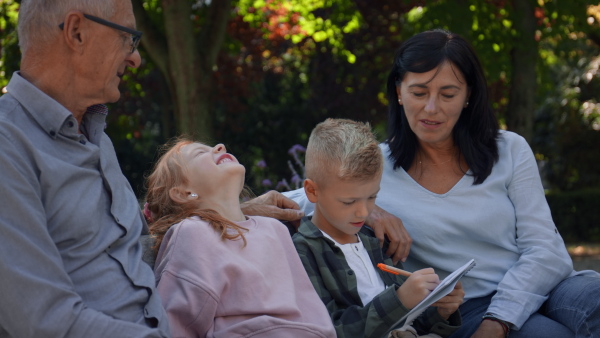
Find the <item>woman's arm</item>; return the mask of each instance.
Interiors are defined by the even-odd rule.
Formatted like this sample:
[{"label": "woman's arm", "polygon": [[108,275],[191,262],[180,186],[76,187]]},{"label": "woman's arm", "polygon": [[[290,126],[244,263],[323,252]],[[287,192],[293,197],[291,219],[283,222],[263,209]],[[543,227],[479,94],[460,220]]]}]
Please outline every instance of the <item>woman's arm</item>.
[{"label": "woman's arm", "polygon": [[561,237],[553,223],[549,207],[546,201],[537,166],[533,153],[524,139],[517,136],[516,140],[507,141],[513,160],[513,173],[512,178],[508,185],[508,195],[515,209],[516,223],[516,244],[520,256],[518,260],[507,272],[499,284],[488,311],[519,328],[542,304],[546,300],[546,296],[555,286],[572,272],[572,262]]}]

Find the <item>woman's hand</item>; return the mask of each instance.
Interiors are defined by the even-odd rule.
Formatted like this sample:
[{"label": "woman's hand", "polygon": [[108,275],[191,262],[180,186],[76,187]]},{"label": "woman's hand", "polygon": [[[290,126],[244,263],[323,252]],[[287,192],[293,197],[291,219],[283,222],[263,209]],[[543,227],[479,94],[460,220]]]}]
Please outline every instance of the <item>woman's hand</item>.
[{"label": "woman's hand", "polygon": [[502,338],[506,337],[506,335],[503,326],[499,323],[495,321],[489,320],[483,320],[480,325],[476,332],[470,338]]},{"label": "woman's hand", "polygon": [[438,312],[443,318],[447,320],[453,313],[457,311],[459,307],[463,302],[465,293],[461,283],[462,282],[458,281],[454,288],[450,293],[433,304],[431,305],[437,307]]},{"label": "woman's hand", "polygon": [[366,224],[370,226],[374,231],[376,236],[379,240],[381,245],[383,245],[385,235],[390,240],[390,244],[386,254],[392,258],[394,265],[399,261],[405,262],[409,253],[412,242],[413,241],[403,225],[402,220],[377,206],[375,208],[366,220]]},{"label": "woman's hand", "polygon": [[249,201],[242,203],[241,206],[242,212],[247,215],[271,217],[283,221],[299,221],[304,216],[304,212],[301,211],[297,203],[276,191],[272,190]]}]

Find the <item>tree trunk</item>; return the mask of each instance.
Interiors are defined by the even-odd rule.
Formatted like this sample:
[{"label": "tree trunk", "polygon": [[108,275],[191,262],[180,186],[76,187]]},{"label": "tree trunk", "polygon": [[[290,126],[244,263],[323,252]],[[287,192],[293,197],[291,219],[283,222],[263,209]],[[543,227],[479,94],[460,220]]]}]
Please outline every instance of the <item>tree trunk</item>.
[{"label": "tree trunk", "polygon": [[507,129],[515,132],[524,137],[527,141],[531,141],[533,134],[533,125],[535,106],[535,99],[537,88],[536,66],[538,57],[538,44],[535,38],[536,20],[534,14],[535,2],[532,0],[512,0],[515,21],[514,22],[516,30],[519,34],[516,38],[514,47],[511,52],[512,75],[506,117]]},{"label": "tree trunk", "polygon": [[142,6],[142,0],[132,0],[138,26],[144,33],[142,40],[142,46],[148,53],[166,78],[174,104],[175,118],[178,133],[201,138],[206,141],[212,141],[212,114],[209,108],[214,86],[212,78],[213,67],[223,43],[225,35],[225,29],[231,13],[231,0],[212,1],[207,10],[206,18],[199,30],[192,18],[192,5],[191,1],[173,0],[161,0],[164,25],[164,33],[158,30]]}]

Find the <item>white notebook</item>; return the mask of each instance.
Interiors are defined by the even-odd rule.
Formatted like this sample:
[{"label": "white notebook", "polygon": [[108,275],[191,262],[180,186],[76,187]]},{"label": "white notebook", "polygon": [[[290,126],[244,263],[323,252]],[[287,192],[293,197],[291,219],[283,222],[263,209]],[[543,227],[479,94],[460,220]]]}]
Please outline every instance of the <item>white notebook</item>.
[{"label": "white notebook", "polygon": [[384,336],[387,337],[392,330],[401,329],[406,324],[411,325],[413,321],[427,309],[431,305],[451,292],[460,278],[473,268],[476,264],[474,259],[471,259],[470,261],[453,272],[440,282],[436,288],[418,304],[392,326]]}]

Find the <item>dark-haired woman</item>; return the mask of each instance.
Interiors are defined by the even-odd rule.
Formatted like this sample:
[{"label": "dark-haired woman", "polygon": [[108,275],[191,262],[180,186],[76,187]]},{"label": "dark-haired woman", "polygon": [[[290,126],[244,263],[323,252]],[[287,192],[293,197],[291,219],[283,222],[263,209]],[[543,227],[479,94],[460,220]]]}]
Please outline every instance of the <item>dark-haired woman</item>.
[{"label": "dark-haired woman", "polygon": [[474,257],[478,264],[463,280],[467,301],[460,309],[463,316],[463,329],[456,333],[456,337],[503,337],[512,329],[511,337],[585,337],[600,336],[600,275],[594,272],[575,272],[563,241],[552,220],[533,153],[525,140],[516,134],[500,130],[488,98],[486,80],[475,52],[464,38],[446,31],[437,30],[420,33],[406,41],[397,52],[387,85],[389,104],[389,138],[383,147],[388,159],[377,204],[401,219],[413,239],[411,253],[405,266],[412,268],[433,267],[438,271],[451,271]]}]

